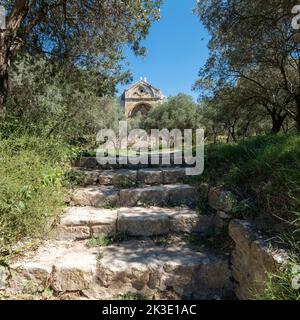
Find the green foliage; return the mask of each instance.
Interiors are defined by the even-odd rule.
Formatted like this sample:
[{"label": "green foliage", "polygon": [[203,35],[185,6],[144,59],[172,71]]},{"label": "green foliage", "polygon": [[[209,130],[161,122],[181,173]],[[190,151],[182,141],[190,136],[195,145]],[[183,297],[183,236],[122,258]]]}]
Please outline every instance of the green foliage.
[{"label": "green foliage", "polygon": [[117,297],[118,300],[137,300],[135,301],[141,300],[145,300],[147,299],[143,296],[139,294],[131,293],[127,293],[123,295]]},{"label": "green foliage", "polygon": [[117,181],[116,186],[120,188],[127,189],[136,187],[137,182],[136,179],[124,176],[120,178]]},{"label": "green foliage", "polygon": [[143,54],[144,50],[140,46],[140,42],[146,37],[153,21],[159,20],[161,0],[122,0],[115,2],[111,2],[111,0],[70,2],[65,0],[57,1],[52,1],[51,4],[43,2],[34,2],[29,5],[17,3],[12,5],[12,1],[1,0],[0,4],[6,7],[8,12],[8,17],[14,10],[15,19],[19,19],[23,14],[28,18],[21,20],[21,24],[14,23],[15,27],[21,29],[12,29],[13,33],[19,34],[22,29],[22,35],[25,47],[29,50],[50,51],[53,55],[74,60],[76,63],[87,66],[92,64],[105,65],[110,63],[120,56],[122,52],[120,46],[127,44],[132,46],[136,54]]},{"label": "green foliage", "polygon": [[129,236],[128,232],[124,231],[126,232],[118,232],[112,237],[112,241],[115,243],[118,243],[129,240]]},{"label": "green foliage", "polygon": [[0,164],[0,175],[1,179],[0,192],[0,252],[10,252],[10,246],[16,241],[28,236],[35,237],[43,236],[49,230],[51,219],[56,217],[62,210],[64,203],[64,190],[62,185],[63,181],[64,171],[68,169],[68,165],[72,154],[69,150],[66,145],[58,141],[36,138],[28,136],[4,139],[0,140],[1,151]]},{"label": "green foliage", "polygon": [[141,124],[144,128],[148,130],[153,129],[163,129],[165,128],[170,130],[175,129],[179,129],[183,131],[185,129],[192,129],[196,127],[197,121],[197,115],[198,107],[197,105],[190,96],[183,94],[177,94],[179,95],[170,98],[164,103],[152,109],[146,119]]},{"label": "green foliage", "polygon": [[[241,200],[246,199],[235,208],[236,214],[245,215],[250,214],[260,218],[265,221],[261,221],[267,230],[271,230],[274,222],[279,223],[283,221],[287,221],[293,231],[300,229],[299,217],[300,209],[300,136],[295,134],[281,135],[270,135],[254,137],[237,143],[229,144],[207,145],[205,152],[205,170],[201,178],[194,178],[200,183],[206,181],[213,185],[223,185],[228,189],[238,195]],[[299,237],[299,233],[294,233],[295,237]]]},{"label": "green foliage", "polygon": [[[34,56],[24,55],[16,60],[11,71],[11,96],[7,103],[7,108],[6,121],[1,123],[2,131],[8,136],[17,131],[20,135],[25,133],[33,134],[47,138],[54,137],[61,139],[69,143],[82,145],[84,142],[92,146],[96,146],[96,133],[103,128],[112,128],[116,127],[121,116],[119,105],[115,99],[106,96],[100,97],[97,85],[98,78],[90,72],[80,70],[54,63],[47,59],[40,56]],[[112,94],[108,88],[101,88],[101,94]]]},{"label": "green foliage", "polygon": [[153,237],[154,244],[159,247],[165,247],[169,244],[169,240],[167,236],[155,236],[157,237]]},{"label": "green foliage", "polygon": [[82,185],[86,177],[84,172],[76,171],[74,170],[70,170],[66,172],[65,173],[63,177],[63,182],[64,186],[71,188],[77,186]]},{"label": "green foliage", "polygon": [[262,294],[258,295],[257,299],[266,300],[300,300],[300,289],[296,289],[293,285],[300,276],[299,268],[297,268],[295,262],[291,261],[288,266],[287,266],[282,270],[276,273],[268,273],[268,279],[266,282],[266,288]]},{"label": "green foliage", "polygon": [[243,199],[243,200],[236,204],[231,211],[231,213],[235,215],[240,215],[241,213],[244,217],[248,217],[251,218],[251,214],[255,213],[257,210],[256,206],[255,205],[251,200],[252,199]]},{"label": "green foliage", "polygon": [[100,237],[93,238],[88,241],[87,246],[91,248],[92,247],[103,247],[107,246],[111,244],[111,238],[108,237],[103,235],[104,236],[98,236]]},{"label": "green foliage", "polygon": [[186,242],[191,245],[197,245],[201,244],[202,239],[201,238],[199,235],[193,234],[183,234],[182,236],[182,240]]},{"label": "green foliage", "polygon": [[[228,139],[231,135],[234,141],[239,135],[243,137],[251,136],[251,131],[257,132],[261,127],[276,133],[282,129],[287,130],[296,125],[300,132],[300,100],[299,89],[300,85],[298,52],[300,47],[300,40],[298,32],[292,28],[291,22],[294,16],[291,11],[297,1],[278,0],[274,2],[259,0],[242,0],[230,1],[216,0],[210,1],[198,0],[195,11],[210,34],[209,57],[204,67],[200,70],[198,79],[195,84],[195,89],[199,89],[203,97],[213,100],[220,98],[214,107],[211,116],[214,124],[211,129],[220,130],[217,124],[221,124]],[[218,110],[220,105],[222,110]]]},{"label": "green foliage", "polygon": [[108,246],[115,243],[119,243],[125,241],[129,239],[129,236],[127,232],[118,232],[111,236],[101,235],[102,236],[92,238],[88,241],[87,246],[90,247],[103,247]]}]

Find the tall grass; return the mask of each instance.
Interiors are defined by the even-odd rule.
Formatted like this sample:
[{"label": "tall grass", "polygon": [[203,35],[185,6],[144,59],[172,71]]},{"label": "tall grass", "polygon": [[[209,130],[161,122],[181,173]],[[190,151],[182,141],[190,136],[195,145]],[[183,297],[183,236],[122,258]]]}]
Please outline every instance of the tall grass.
[{"label": "tall grass", "polygon": [[203,176],[196,178],[195,183],[206,181],[213,185],[220,185],[234,192],[239,197],[239,205],[232,211],[236,217],[254,219],[260,228],[266,232],[281,245],[285,246],[294,262],[276,274],[269,274],[265,292],[258,298],[272,300],[300,300],[300,291],[293,288],[292,281],[294,276],[293,267],[300,262],[300,135],[290,133],[286,135],[268,135],[255,137],[233,144],[206,145],[205,154],[205,170]]},{"label": "tall grass", "polygon": [[213,185],[222,185],[236,193],[240,199],[248,204],[242,207],[250,209],[243,212],[244,217],[248,214],[252,217],[260,218],[265,222],[264,226],[272,228],[272,223],[278,223],[286,221],[296,233],[293,235],[297,236],[296,230],[300,228],[300,135],[294,134],[283,135],[270,135],[254,137],[234,144],[229,144],[207,145],[205,151],[205,170],[203,175],[194,182],[205,180]]},{"label": "tall grass", "polygon": [[299,284],[300,276],[299,271],[296,267],[296,262],[291,261],[289,265],[282,270],[275,274],[270,273],[266,282],[266,286],[264,292],[260,294],[257,298],[261,300],[295,300],[300,301],[300,291],[297,287],[293,287],[293,285]]},{"label": "tall grass", "polygon": [[10,250],[16,241],[23,239],[25,237],[42,237],[47,232],[51,218],[55,217],[61,210],[64,204],[64,194],[63,179],[65,170],[67,170],[71,154],[68,147],[59,141],[47,140],[30,136],[25,136],[21,137],[13,137],[0,140],[0,177],[1,181],[0,186],[0,254]]}]

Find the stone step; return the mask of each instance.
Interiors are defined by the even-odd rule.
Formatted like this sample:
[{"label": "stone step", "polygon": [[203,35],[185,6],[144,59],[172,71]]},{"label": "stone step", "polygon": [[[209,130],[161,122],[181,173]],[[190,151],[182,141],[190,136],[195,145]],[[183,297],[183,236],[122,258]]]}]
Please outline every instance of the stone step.
[{"label": "stone step", "polygon": [[163,297],[193,299],[222,299],[231,294],[232,290],[230,279],[231,274],[227,257],[211,253],[204,249],[197,251],[184,244],[174,244],[163,247],[155,246],[154,242],[149,240],[143,241],[134,240],[104,247],[88,248],[84,241],[72,242],[46,242],[39,249],[24,256],[11,264],[11,276],[9,280],[9,292],[23,292],[30,283],[31,293],[35,290],[43,291],[45,287],[50,287],[55,293],[62,294],[68,292],[78,292],[91,299],[101,299],[114,298],[128,293],[141,295],[150,298],[159,298]]},{"label": "stone step", "polygon": [[94,237],[105,236],[111,236],[118,233],[125,233],[131,236],[141,236],[146,237],[150,236],[163,235],[171,233],[197,233],[206,234],[210,233],[213,227],[213,216],[209,215],[200,215],[195,211],[188,208],[162,208],[156,207],[144,208],[140,207],[113,209],[98,209],[91,207],[72,207],[67,209],[65,213],[61,218],[56,230],[55,235],[56,239],[61,240],[80,240]]},{"label": "stone step", "polygon": [[119,190],[111,186],[86,186],[86,187],[75,189],[71,197],[71,205],[77,206],[81,206],[104,207],[112,207],[120,205],[120,199]]},{"label": "stone step", "polygon": [[125,169],[105,170],[87,170],[77,169],[76,172],[84,175],[83,180],[81,184],[82,186],[93,185],[110,185],[114,186],[118,188],[129,188],[138,186],[149,185],[175,184],[184,182],[188,177],[185,172],[185,168],[176,167],[174,168],[150,168],[134,170]]},{"label": "stone step", "polygon": [[175,185],[170,185],[152,186],[143,188],[129,189],[120,189],[120,204],[123,206],[133,207],[139,205],[146,206],[150,205],[155,206],[184,206],[182,205],[193,207],[197,204],[197,195],[196,191],[192,186],[184,184],[173,184]]},{"label": "stone step", "polygon": [[184,166],[188,166],[185,161],[184,157],[175,156],[171,154],[169,162],[166,155],[155,156],[155,164],[149,155],[142,158],[144,163],[132,164],[137,161],[131,161],[138,159],[135,157],[129,157],[127,160],[128,163],[124,164],[124,158],[117,158],[116,163],[106,164],[99,164],[96,157],[81,157],[74,162],[74,166],[77,167],[87,168],[94,169],[98,168],[99,169],[129,169],[152,168],[161,167]]},{"label": "stone step", "polygon": [[139,206],[180,206],[184,205],[192,207],[196,205],[197,199],[197,192],[192,186],[184,184],[176,184],[172,185],[148,186],[140,188],[122,189],[118,190],[117,188],[110,186],[89,186],[76,189],[71,197],[70,205],[79,206],[107,207],[120,206],[132,207]]}]

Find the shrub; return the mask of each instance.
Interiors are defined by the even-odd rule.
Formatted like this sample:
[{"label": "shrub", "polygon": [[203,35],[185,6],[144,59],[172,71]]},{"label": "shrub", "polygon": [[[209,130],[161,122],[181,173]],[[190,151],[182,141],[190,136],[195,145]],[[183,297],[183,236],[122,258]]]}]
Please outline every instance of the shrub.
[{"label": "shrub", "polygon": [[296,134],[281,135],[272,135],[260,136],[247,139],[238,143],[226,144],[207,145],[205,151],[205,169],[203,174],[200,179],[196,178],[196,182],[201,182],[206,181],[213,185],[223,185],[228,189],[239,195],[240,199],[246,201],[249,205],[241,210],[245,212],[249,209],[249,212],[254,213],[262,218],[272,218],[278,221],[287,220],[294,229],[299,228],[299,221],[298,219],[300,211],[300,136]]},{"label": "shrub", "polygon": [[299,290],[292,288],[293,266],[300,261],[300,140],[300,135],[292,134],[269,135],[253,137],[237,143],[227,144],[213,144],[207,145],[205,151],[205,167],[204,174],[200,177],[192,178],[197,185],[207,181],[210,185],[223,185],[225,189],[233,191],[239,198],[239,202],[234,208],[233,213],[240,218],[250,218],[255,220],[259,228],[270,235],[274,241],[285,247],[295,261],[287,269],[276,274],[269,274],[265,292],[259,298],[263,299],[278,300],[300,299]]},{"label": "shrub", "polygon": [[293,286],[294,282],[299,278],[299,268],[296,268],[296,262],[291,261],[289,265],[284,269],[275,274],[270,273],[266,282],[266,288],[263,293],[258,296],[259,299],[266,300],[300,300],[300,290]]},{"label": "shrub", "polygon": [[190,96],[183,94],[179,94],[175,96],[168,99],[168,101],[152,109],[146,119],[141,123],[142,127],[148,130],[153,129],[163,129],[165,128],[170,130],[175,129],[179,129],[183,131],[185,129],[193,129],[197,127],[197,115],[198,107],[197,105]]},{"label": "shrub", "polygon": [[97,89],[99,79],[91,73],[54,62],[44,57],[24,54],[19,56],[14,62],[10,71],[11,93],[7,102],[6,122],[0,124],[1,130],[8,136],[13,132],[42,136],[46,138],[53,137],[63,140],[74,145],[90,144],[94,146],[96,142],[96,134],[99,129],[117,126],[119,117],[121,117],[120,110],[117,100],[108,92],[104,92],[100,95]]},{"label": "shrub", "polygon": [[64,173],[68,168],[69,161],[72,154],[66,145],[58,141],[48,140],[27,136],[21,137],[13,137],[0,140],[1,153],[0,158],[0,175],[1,179],[0,190],[0,252],[9,251],[14,242],[28,236],[35,237],[43,236],[49,229],[51,218],[54,218],[61,210],[64,204],[64,192],[62,184]]}]

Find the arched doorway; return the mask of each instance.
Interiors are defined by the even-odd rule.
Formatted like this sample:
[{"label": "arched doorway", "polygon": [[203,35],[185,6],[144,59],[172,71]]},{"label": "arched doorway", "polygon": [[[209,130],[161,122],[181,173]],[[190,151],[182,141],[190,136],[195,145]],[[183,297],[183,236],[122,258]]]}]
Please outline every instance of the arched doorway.
[{"label": "arched doorway", "polygon": [[140,103],[136,105],[135,105],[131,111],[129,116],[131,117],[129,118],[134,118],[138,116],[145,118],[148,114],[151,108],[151,105],[146,103]]}]

